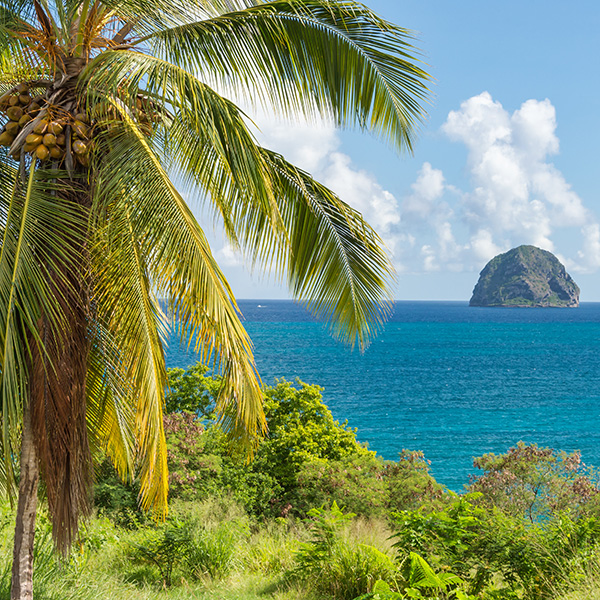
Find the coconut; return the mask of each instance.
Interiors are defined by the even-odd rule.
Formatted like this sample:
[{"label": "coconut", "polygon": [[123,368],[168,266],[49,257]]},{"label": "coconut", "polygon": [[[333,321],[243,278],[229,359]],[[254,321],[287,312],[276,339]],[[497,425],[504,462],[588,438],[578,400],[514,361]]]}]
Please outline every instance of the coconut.
[{"label": "coconut", "polygon": [[48,148],[45,145],[41,144],[36,148],[35,152],[35,156],[42,161],[46,160],[49,156],[50,153]]},{"label": "coconut", "polygon": [[86,155],[80,155],[76,154],[77,163],[78,161],[82,166],[87,167],[89,166],[89,157]]},{"label": "coconut", "polygon": [[43,143],[43,136],[40,134],[32,133],[28,135],[27,134],[26,140],[25,140],[27,144],[31,144],[38,145],[42,143]]},{"label": "coconut", "polygon": [[20,127],[23,127],[24,126],[32,120],[32,116],[28,114],[24,114],[21,118],[18,123]]},{"label": "coconut", "polygon": [[21,83],[16,87],[16,91],[20,94],[25,94],[29,92],[29,86],[25,83]]},{"label": "coconut", "polygon": [[20,94],[19,97],[19,101],[22,106],[27,106],[31,103],[31,99],[29,95],[27,94]]},{"label": "coconut", "polygon": [[53,146],[50,150],[50,157],[56,160],[61,160],[64,156],[64,150],[58,146]]},{"label": "coconut", "polygon": [[56,141],[57,145],[62,146],[64,146],[66,142],[66,138],[64,134],[59,134],[57,135],[56,136]]},{"label": "coconut", "polygon": [[87,137],[89,132],[89,128],[85,123],[80,120],[75,120],[72,126],[74,133],[83,138]]},{"label": "coconut", "polygon": [[89,120],[86,113],[80,112],[75,114],[75,121],[81,121],[81,122],[86,124],[89,123]]},{"label": "coconut", "polygon": [[12,121],[8,121],[5,126],[5,130],[10,134],[14,136],[16,136],[20,128],[19,123]]},{"label": "coconut", "polygon": [[5,146],[11,146],[13,141],[14,141],[14,136],[9,133],[10,132],[4,131],[0,136],[0,145]]},{"label": "coconut", "polygon": [[22,116],[23,116],[24,112],[22,108],[18,106],[11,106],[11,107],[7,109],[6,113],[10,120],[18,122]]},{"label": "coconut", "polygon": [[48,125],[48,120],[46,119],[41,119],[35,126],[33,129],[34,133],[40,134],[44,134],[46,132]]},{"label": "coconut", "polygon": [[72,148],[75,153],[79,155],[83,155],[87,153],[88,151],[88,147],[86,143],[80,140],[75,140],[72,145]]},{"label": "coconut", "polygon": [[56,121],[51,121],[48,125],[48,132],[52,134],[57,135],[61,134],[63,131],[63,126],[60,122]]},{"label": "coconut", "polygon": [[24,151],[28,153],[36,150],[39,144],[35,144],[25,143],[23,147]]},{"label": "coconut", "polygon": [[57,142],[56,136],[54,134],[50,133],[46,133],[43,137],[43,144],[48,147],[50,148],[51,147],[56,146]]},{"label": "coconut", "polygon": [[34,101],[28,107],[28,112],[32,114],[40,110],[41,106],[40,104]]},{"label": "coconut", "polygon": [[10,95],[9,102],[8,100],[10,106],[15,106],[19,104],[19,95],[12,95],[11,97]]}]

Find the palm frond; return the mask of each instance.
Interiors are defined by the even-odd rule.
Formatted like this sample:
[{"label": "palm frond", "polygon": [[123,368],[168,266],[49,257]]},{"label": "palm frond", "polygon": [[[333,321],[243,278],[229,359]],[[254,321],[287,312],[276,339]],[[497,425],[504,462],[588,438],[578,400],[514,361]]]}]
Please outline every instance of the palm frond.
[{"label": "palm frond", "polygon": [[[48,359],[48,354],[40,332],[40,320],[43,316],[58,336],[67,329],[66,318],[62,298],[56,295],[56,285],[68,291],[70,283],[59,274],[71,272],[80,258],[72,251],[73,236],[83,228],[78,211],[67,202],[58,201],[49,178],[53,179],[56,174],[36,171],[32,163],[26,187],[22,185],[18,174],[13,172],[13,191],[7,213],[0,257],[0,389],[2,396],[2,440],[4,465],[7,472],[7,486],[10,490],[14,484],[12,462],[17,454],[15,445],[18,435],[22,406],[28,394],[28,376],[33,349]],[[49,361],[47,369],[56,370],[58,366]]]},{"label": "palm frond", "polygon": [[[105,322],[115,344],[121,363],[119,371],[126,375],[137,402],[135,414],[135,436],[138,447],[137,459],[141,485],[140,502],[145,509],[152,508],[160,515],[166,515],[168,486],[166,455],[166,444],[164,435],[162,413],[166,375],[161,337],[165,337],[165,319],[151,289],[148,268],[138,233],[133,229],[129,207],[119,196],[112,196],[120,200],[112,205],[110,212],[110,222],[101,228],[92,253],[95,281],[95,298],[99,323]],[[120,194],[128,193],[125,188],[120,188]]]},{"label": "palm frond", "polygon": [[124,362],[112,339],[112,335],[98,319],[97,314],[91,323],[90,336],[92,340],[87,378],[87,411],[88,433],[93,455],[108,455],[122,479],[132,479],[135,469],[135,390],[124,371]]},{"label": "palm frond", "polygon": [[[254,443],[256,435],[264,428],[264,416],[262,410],[262,395],[252,356],[252,345],[240,322],[232,292],[211,253],[205,236],[187,205],[170,180],[159,159],[144,135],[124,112],[124,132],[106,140],[108,152],[105,165],[99,164],[97,175],[98,215],[108,210],[110,197],[127,186],[127,195],[121,199],[131,205],[132,226],[138,238],[143,244],[144,255],[148,257],[148,267],[154,288],[167,298],[171,312],[178,321],[180,335],[190,343],[192,339],[204,362],[214,361],[223,374],[223,385],[217,406],[233,434],[250,444]],[[115,169],[114,164],[128,164],[127,172]],[[235,407],[232,413],[229,406]]]},{"label": "palm frond", "polygon": [[196,193],[205,189],[215,206],[220,208],[231,240],[238,244],[252,263],[260,261],[279,276],[287,275],[291,290],[315,315],[330,322],[333,334],[350,344],[357,343],[363,350],[389,313],[391,294],[390,284],[395,271],[383,249],[384,243],[357,211],[340,200],[333,192],[317,182],[308,174],[290,164],[281,156],[258,146],[254,149],[261,154],[263,166],[260,175],[268,179],[266,186],[274,195],[279,220],[276,227],[255,194],[247,195],[245,187],[231,176],[231,167],[211,145],[205,142],[196,113],[180,110],[177,115],[165,141],[165,152],[173,159],[172,170],[178,174],[178,178],[196,185]]},{"label": "palm frond", "polygon": [[421,67],[411,33],[382,19],[363,5],[349,1],[317,0],[275,0],[213,18],[160,31],[141,41],[150,45],[153,53],[198,74],[201,79],[235,91],[253,104],[258,99],[262,105],[288,117],[325,115],[341,126],[354,125],[370,130],[399,148],[411,149],[416,128],[424,117],[422,102],[427,98],[429,77]]}]

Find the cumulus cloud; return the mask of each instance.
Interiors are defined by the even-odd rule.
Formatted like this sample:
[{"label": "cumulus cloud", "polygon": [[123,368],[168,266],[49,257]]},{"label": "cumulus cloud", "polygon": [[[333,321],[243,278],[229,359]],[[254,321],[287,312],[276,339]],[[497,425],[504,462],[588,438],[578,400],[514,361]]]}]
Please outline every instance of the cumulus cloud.
[{"label": "cumulus cloud", "polygon": [[424,270],[441,269],[454,270],[479,268],[495,254],[520,244],[532,244],[554,252],[558,250],[552,236],[560,229],[576,228],[582,241],[582,248],[572,252],[574,258],[566,260],[573,270],[588,271],[600,268],[600,229],[594,217],[551,161],[552,156],[559,152],[559,141],[556,135],[556,112],[550,101],[529,99],[511,114],[485,91],[463,102],[458,110],[450,112],[442,128],[448,138],[464,145],[468,151],[467,166],[472,188],[462,191],[447,184],[443,172],[425,162],[412,186],[411,192],[402,202],[402,222],[406,228],[419,224],[429,238],[421,247],[420,255]]},{"label": "cumulus cloud", "polygon": [[[448,180],[457,175],[443,172],[439,165],[423,162],[406,196],[397,198],[379,183],[375,175],[359,168],[346,153],[342,152],[340,139],[333,125],[328,123],[282,122],[265,113],[256,117],[258,139],[262,144],[279,152],[335,191],[347,202],[360,211],[382,237],[391,251],[399,271],[410,273],[446,271],[478,270],[494,255],[520,244],[532,244],[559,254],[572,271],[590,272],[600,268],[600,225],[552,161],[559,151],[556,112],[550,100],[528,99],[512,114],[488,93],[484,92],[463,102],[458,109],[449,112],[441,132],[450,140],[463,145],[467,151],[466,171],[470,184],[458,186]],[[577,233],[581,243],[579,248],[564,248],[564,239],[570,236],[555,235],[566,227]],[[228,265],[237,266],[241,259],[226,245],[217,254]]]}]

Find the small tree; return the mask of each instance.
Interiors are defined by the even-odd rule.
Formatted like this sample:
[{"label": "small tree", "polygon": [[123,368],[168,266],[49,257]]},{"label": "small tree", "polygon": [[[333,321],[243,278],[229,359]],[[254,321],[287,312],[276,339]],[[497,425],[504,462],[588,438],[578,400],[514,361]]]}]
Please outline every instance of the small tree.
[{"label": "small tree", "polygon": [[547,448],[541,448],[534,444],[528,445],[520,441],[516,446],[509,449],[507,453],[498,455],[490,453],[474,459],[474,466],[483,470],[483,475],[473,476],[469,490],[481,493],[483,501],[499,508],[511,516],[523,518],[532,523],[548,518],[554,514],[564,510],[569,510],[575,515],[583,510],[600,492],[595,473],[581,462],[581,456],[579,452],[568,453]]}]

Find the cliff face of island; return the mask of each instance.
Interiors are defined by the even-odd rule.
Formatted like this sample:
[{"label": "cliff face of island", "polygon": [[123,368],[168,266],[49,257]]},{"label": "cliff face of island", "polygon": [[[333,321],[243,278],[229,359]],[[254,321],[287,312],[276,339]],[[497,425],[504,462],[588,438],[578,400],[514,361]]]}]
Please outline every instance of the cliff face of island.
[{"label": "cliff face of island", "polygon": [[561,262],[550,252],[528,245],[522,245],[492,259],[481,272],[479,280],[475,287],[469,306],[552,307],[578,307],[580,289],[567,272]]}]

